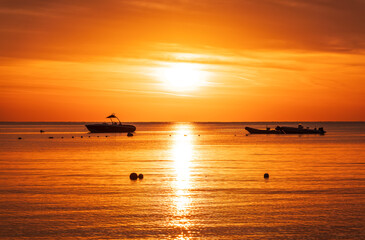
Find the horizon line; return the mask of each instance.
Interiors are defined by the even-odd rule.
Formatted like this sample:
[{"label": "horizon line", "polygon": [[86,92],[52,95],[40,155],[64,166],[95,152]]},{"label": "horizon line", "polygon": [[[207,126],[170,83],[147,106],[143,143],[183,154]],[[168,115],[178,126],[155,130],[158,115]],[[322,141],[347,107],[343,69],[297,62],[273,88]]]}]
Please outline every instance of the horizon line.
[{"label": "horizon line", "polygon": [[[269,120],[265,121],[124,121],[122,122],[129,123],[273,123],[278,122],[285,123],[304,123],[321,122],[325,122],[329,123],[334,122],[339,123],[343,122],[344,123],[365,123],[365,120],[308,120],[304,121],[298,120]],[[0,121],[0,124],[19,123],[78,123],[83,124],[81,123],[100,122],[107,122],[105,121]]]}]

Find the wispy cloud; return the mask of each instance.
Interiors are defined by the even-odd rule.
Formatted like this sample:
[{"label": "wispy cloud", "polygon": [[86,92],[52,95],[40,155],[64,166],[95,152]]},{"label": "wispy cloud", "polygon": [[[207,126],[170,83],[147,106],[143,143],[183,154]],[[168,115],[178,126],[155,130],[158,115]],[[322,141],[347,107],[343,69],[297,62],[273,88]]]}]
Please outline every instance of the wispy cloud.
[{"label": "wispy cloud", "polygon": [[356,0],[344,1],[310,0],[306,1],[268,0],[261,1],[215,0],[194,1],[190,0],[171,1],[163,0],[138,0],[72,1],[14,0],[12,1],[0,1],[0,56],[7,57],[69,60],[96,57],[124,56],[137,49],[148,51],[146,44],[163,42],[190,46],[237,49],[242,50],[284,50],[288,49],[309,51],[344,52],[357,52],[365,50],[365,12],[365,2]]}]

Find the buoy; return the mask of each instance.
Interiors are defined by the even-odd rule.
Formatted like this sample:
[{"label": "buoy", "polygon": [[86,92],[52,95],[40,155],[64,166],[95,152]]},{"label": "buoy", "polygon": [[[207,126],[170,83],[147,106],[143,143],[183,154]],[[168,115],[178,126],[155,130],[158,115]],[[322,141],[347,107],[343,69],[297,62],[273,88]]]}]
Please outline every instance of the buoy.
[{"label": "buoy", "polygon": [[136,180],[138,177],[136,173],[131,173],[130,176],[131,181],[132,180]]},{"label": "buoy", "polygon": [[40,133],[46,132],[44,130],[40,130]]},{"label": "buoy", "polygon": [[71,137],[74,138],[74,136]]},{"label": "buoy", "polygon": [[269,178],[269,174],[267,173],[265,173],[264,176],[265,179],[268,179]]},{"label": "buoy", "polygon": [[83,138],[83,136],[80,137]]},{"label": "buoy", "polygon": [[199,134],[198,136],[200,136]]},{"label": "buoy", "polygon": [[62,136],[61,138],[63,139],[65,137]]},{"label": "buoy", "polygon": [[53,139],[55,137],[49,137],[49,139]]},{"label": "buoy", "polygon": [[128,132],[127,136],[130,137],[134,135],[130,132]]},{"label": "buoy", "polygon": [[144,175],[143,177],[143,174],[139,174],[138,177],[140,180],[143,179]]},{"label": "buoy", "polygon": [[97,136],[98,138],[100,137],[98,136]]},{"label": "buoy", "polygon": [[107,135],[104,137],[109,137]]},{"label": "buoy", "polygon": [[19,137],[17,138],[20,140],[23,138]]},{"label": "buoy", "polygon": [[88,136],[89,138],[91,137],[89,136]]}]

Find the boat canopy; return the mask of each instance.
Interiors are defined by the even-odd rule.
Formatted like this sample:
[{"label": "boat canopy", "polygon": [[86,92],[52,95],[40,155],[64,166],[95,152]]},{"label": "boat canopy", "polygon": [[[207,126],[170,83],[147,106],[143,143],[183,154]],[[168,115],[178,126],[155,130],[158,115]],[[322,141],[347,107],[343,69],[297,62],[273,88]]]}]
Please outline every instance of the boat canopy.
[{"label": "boat canopy", "polygon": [[109,116],[106,118],[117,118],[114,113]]},{"label": "boat canopy", "polygon": [[113,113],[111,115],[106,118],[109,118],[111,120],[112,124],[115,124],[115,121],[114,123],[112,119],[115,118],[117,119],[120,125],[122,125],[122,124],[117,116]]}]

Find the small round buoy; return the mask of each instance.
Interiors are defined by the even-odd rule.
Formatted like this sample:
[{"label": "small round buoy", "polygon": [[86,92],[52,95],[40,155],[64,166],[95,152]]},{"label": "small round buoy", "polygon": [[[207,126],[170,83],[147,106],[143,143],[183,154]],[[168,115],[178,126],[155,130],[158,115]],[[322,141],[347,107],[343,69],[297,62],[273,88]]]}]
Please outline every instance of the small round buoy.
[{"label": "small round buoy", "polygon": [[265,173],[264,176],[265,179],[268,179],[269,178],[269,174],[267,173]]},{"label": "small round buoy", "polygon": [[92,136],[87,136],[90,138]]},{"label": "small round buoy", "polygon": [[139,174],[138,177],[140,180],[143,179],[144,175],[143,177],[143,174]]},{"label": "small round buoy", "polygon": [[107,135],[104,137],[109,137]]},{"label": "small round buoy", "polygon": [[19,137],[17,138],[20,140],[23,138]]},{"label": "small round buoy", "polygon": [[135,173],[131,173],[130,176],[129,176],[131,180],[136,180],[138,177],[139,176]]},{"label": "small round buoy", "polygon": [[74,136],[71,137],[74,138]]},{"label": "small round buoy", "polygon": [[46,132],[44,130],[40,130],[40,133]]},{"label": "small round buoy", "polygon": [[51,137],[50,135],[49,139],[53,139],[55,137]]},{"label": "small round buoy", "polygon": [[83,136],[80,137],[83,138]]},{"label": "small round buoy", "polygon": [[62,135],[61,139],[65,138],[63,137]]}]

